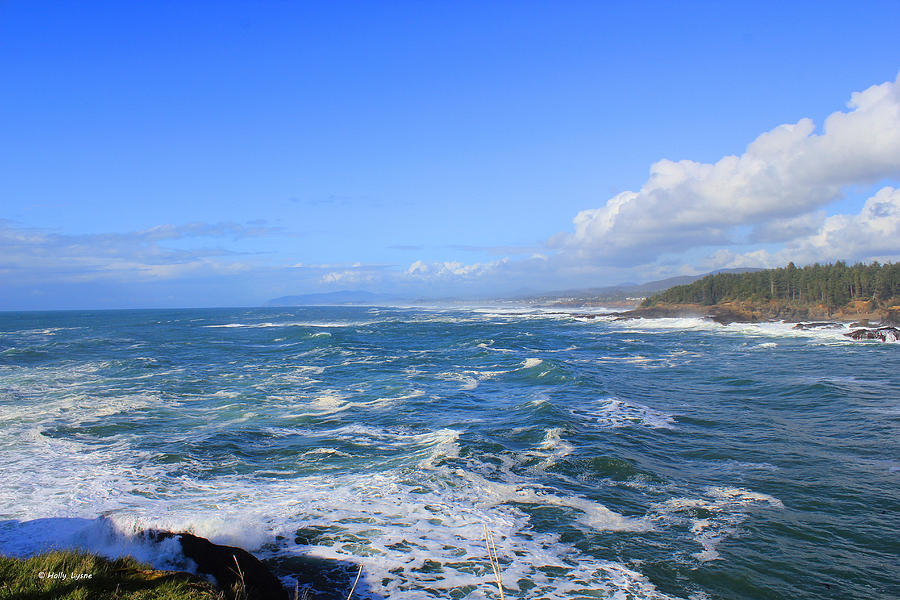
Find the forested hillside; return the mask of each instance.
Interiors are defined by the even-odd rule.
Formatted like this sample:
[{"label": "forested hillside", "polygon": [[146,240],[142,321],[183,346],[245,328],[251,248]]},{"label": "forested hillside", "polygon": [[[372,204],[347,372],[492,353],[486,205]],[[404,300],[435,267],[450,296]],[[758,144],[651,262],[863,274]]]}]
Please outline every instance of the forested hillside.
[{"label": "forested hillside", "polygon": [[711,305],[723,302],[746,301],[756,302],[783,301],[795,304],[840,307],[853,300],[865,300],[888,306],[900,303],[900,263],[860,263],[850,266],[841,260],[833,264],[816,264],[799,268],[790,262],[787,267],[739,274],[721,273],[710,275],[690,284],[673,287],[645,299],[641,306],[647,307],[662,303],[669,304],[694,304]]}]

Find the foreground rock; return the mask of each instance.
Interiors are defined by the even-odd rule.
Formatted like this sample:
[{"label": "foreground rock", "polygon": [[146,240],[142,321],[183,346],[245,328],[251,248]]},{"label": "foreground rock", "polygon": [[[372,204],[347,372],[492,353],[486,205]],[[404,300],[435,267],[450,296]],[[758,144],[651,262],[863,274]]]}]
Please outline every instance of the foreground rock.
[{"label": "foreground rock", "polygon": [[151,531],[146,534],[154,541],[160,542],[167,539],[174,538],[180,542],[184,556],[195,563],[198,573],[211,576],[215,579],[218,587],[234,597],[250,600],[289,600],[288,594],[274,574],[258,559],[248,552],[240,548],[215,544],[204,538],[187,533],[176,533],[161,531]]},{"label": "foreground rock", "polygon": [[888,326],[889,327],[881,327],[874,329],[858,329],[844,335],[858,341],[865,340],[879,340],[883,342],[894,342],[900,340],[900,329]]}]

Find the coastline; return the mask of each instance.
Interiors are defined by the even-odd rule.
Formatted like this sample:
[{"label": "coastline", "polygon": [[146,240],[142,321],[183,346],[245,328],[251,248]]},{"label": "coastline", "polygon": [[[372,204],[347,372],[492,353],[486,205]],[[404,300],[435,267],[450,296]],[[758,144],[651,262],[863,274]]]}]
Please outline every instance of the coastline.
[{"label": "coastline", "polygon": [[[802,305],[779,302],[764,302],[733,301],[710,305],[657,303],[651,306],[640,306],[626,311],[605,313],[604,317],[611,317],[615,320],[640,319],[689,318],[707,319],[722,325],[737,323],[782,323],[791,324],[797,329],[834,328],[845,327],[850,330],[843,335],[855,340],[877,339],[883,341],[897,341],[900,337],[900,306],[878,307],[867,301],[853,301],[842,307],[834,309],[823,305]],[[602,316],[594,313],[572,313],[575,317],[591,319]]]},{"label": "coastline", "polygon": [[[177,568],[182,545],[171,538],[156,543],[140,534],[151,529],[184,532],[255,553],[288,590],[322,590],[345,599],[363,565],[355,598],[394,600],[477,595],[491,583],[481,524],[495,532],[506,585],[535,580],[540,587],[508,592],[524,598],[564,599],[577,593],[662,598],[661,588],[684,598],[701,588],[727,597],[735,575],[750,580],[775,572],[775,584],[810,586],[829,574],[815,562],[756,561],[777,541],[832,562],[857,543],[853,532],[877,519],[864,501],[890,502],[896,462],[888,451],[894,431],[870,426],[872,411],[890,411],[896,400],[893,346],[848,341],[844,329],[801,331],[783,323],[721,325],[696,318],[619,321],[606,310],[581,309],[595,320],[538,310],[418,310],[341,307],[80,315],[61,314],[36,325],[18,314],[5,325],[17,350],[6,355],[11,401],[5,422],[8,521],[0,525],[0,549],[19,557],[72,545],[98,553],[127,553],[157,569]],[[831,553],[804,534],[787,535],[778,528],[795,504],[851,496],[855,512],[836,500],[802,525],[811,529],[827,518],[838,542]],[[841,590],[858,597],[869,581],[890,582],[889,557],[874,541],[862,577],[841,582]],[[794,479],[813,478],[863,451],[881,462],[877,474],[867,464],[801,491],[790,485]],[[610,542],[629,545],[623,558],[670,565],[677,578],[603,555]],[[757,439],[783,441],[784,424],[804,427],[796,444],[758,449]],[[828,455],[805,453],[808,435],[836,441]],[[583,531],[583,549],[571,549],[555,532]],[[735,539],[739,527],[759,527],[760,536]],[[868,441],[866,446],[845,447],[842,435]],[[235,561],[228,554],[216,564],[229,569]],[[49,569],[70,575],[91,569]]]}]

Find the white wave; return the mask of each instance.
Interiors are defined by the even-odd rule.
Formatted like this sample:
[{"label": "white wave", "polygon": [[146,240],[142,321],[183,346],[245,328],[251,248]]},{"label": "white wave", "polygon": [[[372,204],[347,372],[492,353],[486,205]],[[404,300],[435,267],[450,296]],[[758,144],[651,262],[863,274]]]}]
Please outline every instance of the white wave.
[{"label": "white wave", "polygon": [[640,404],[623,400],[618,398],[607,398],[597,402],[593,407],[573,409],[572,414],[596,423],[602,426],[615,428],[638,425],[654,428],[674,428],[674,416]]},{"label": "white wave", "polygon": [[121,557],[130,556],[142,562],[152,563],[161,568],[193,571],[191,564],[186,561],[182,553],[180,543],[175,539],[171,538],[158,542],[154,542],[141,535],[132,522],[121,525],[112,518],[104,517],[93,519],[56,517],[36,519],[24,522],[7,522],[0,525],[0,548],[3,554],[24,557],[55,549],[77,549],[99,554],[112,559]]},{"label": "white wave", "polygon": [[676,363],[671,359],[672,357],[653,358],[640,355],[632,355],[630,356],[599,356],[596,360],[601,363],[607,362],[631,364],[646,368],[671,367]]},{"label": "white wave", "polygon": [[490,340],[489,342],[485,343],[480,343],[476,346],[485,350],[488,350],[496,352],[509,353],[514,353],[516,350],[501,348],[497,348],[493,347],[494,340]]},{"label": "white wave", "polygon": [[[437,379],[449,381],[457,381],[461,382],[461,389],[466,390],[475,390],[481,382],[509,373],[517,369],[499,369],[497,370],[464,370],[460,372],[443,372],[436,375]],[[518,368],[523,369],[529,366],[535,366],[540,363],[529,363],[527,362],[541,359],[528,359]]]},{"label": "white wave", "polygon": [[540,469],[545,469],[553,465],[560,459],[570,455],[575,449],[573,445],[563,440],[561,428],[551,428],[546,430],[542,442],[538,445],[538,449],[544,453],[543,459],[540,465]]},{"label": "white wave", "polygon": [[527,369],[532,368],[538,366],[543,363],[543,360],[539,358],[527,358],[524,362],[522,368]]},{"label": "white wave", "polygon": [[[165,569],[179,560],[174,552],[143,544],[133,533],[146,527],[191,532],[218,542],[266,553],[293,553],[362,563],[367,583],[379,596],[409,600],[435,594],[446,597],[463,586],[474,586],[473,598],[482,596],[489,567],[482,535],[484,525],[494,534],[503,565],[503,577],[509,590],[517,590],[519,580],[530,580],[536,587],[513,592],[520,598],[555,600],[580,595],[611,597],[628,594],[643,598],[664,598],[640,574],[620,564],[585,556],[553,534],[534,531],[522,504],[556,507],[579,512],[582,525],[600,530],[642,531],[649,525],[643,518],[626,517],[594,501],[562,495],[525,482],[502,483],[445,463],[458,455],[458,430],[444,429],[416,434],[354,424],[322,435],[376,439],[420,458],[416,465],[382,472],[265,479],[240,475],[221,475],[209,480],[185,478],[174,465],[151,466],[150,457],[123,444],[85,452],[85,444],[35,435],[28,448],[0,452],[0,469],[9,476],[0,493],[7,523],[0,531],[0,553],[29,555],[54,546],[78,547],[112,556],[128,554]],[[565,449],[559,434],[549,430],[543,444],[545,452]],[[440,565],[440,573],[421,574],[427,560]],[[294,541],[300,529],[322,533]],[[310,452],[327,456],[335,449],[323,446]],[[96,520],[101,513],[110,519]]]},{"label": "white wave", "polygon": [[497,506],[509,503],[515,503],[566,507],[575,509],[583,513],[581,521],[594,529],[612,531],[646,531],[650,526],[641,518],[633,518],[624,516],[611,510],[599,503],[576,497],[562,496],[542,490],[537,486],[514,483],[503,483],[489,480],[475,473],[457,469],[454,474],[468,481],[481,497],[481,504],[488,506]]},{"label": "white wave", "polygon": [[781,322],[735,323],[723,325],[709,319],[694,317],[685,317],[681,318],[645,318],[622,320],[603,320],[610,327],[627,332],[650,334],[674,330],[695,331],[705,331],[724,334],[754,337],[810,339],[820,343],[832,343],[851,344],[855,342],[843,334],[851,331],[844,325],[834,328],[794,329],[794,323]]},{"label": "white wave", "polygon": [[302,457],[303,456],[321,455],[336,456],[348,457],[352,455],[333,448],[322,447],[324,448],[318,448],[303,453]]},{"label": "white wave", "polygon": [[308,374],[317,375],[321,375],[324,371],[326,367],[314,365],[297,365],[293,367],[296,373],[303,375]]},{"label": "white wave", "polygon": [[424,390],[414,389],[406,394],[395,396],[378,397],[370,400],[353,400],[350,394],[336,390],[323,390],[310,401],[306,402],[301,398],[295,398],[291,403],[293,408],[302,410],[307,407],[310,413],[322,416],[335,414],[356,408],[379,408],[391,405],[407,400],[425,396]]},{"label": "white wave", "polygon": [[[164,403],[156,394],[140,393],[129,394],[123,393],[113,396],[100,396],[76,392],[54,396],[42,396],[39,404],[22,402],[5,408],[0,414],[0,424],[11,424],[16,423],[29,424],[46,423],[56,418],[65,417],[68,422],[76,424],[118,414],[145,410],[158,407]],[[177,406],[179,402],[169,401],[166,406]]]},{"label": "white wave", "polygon": [[400,396],[392,397],[379,398],[379,400],[393,402],[397,401],[417,398],[425,396],[426,394],[424,390],[414,389],[408,393]]},{"label": "white wave", "polygon": [[[745,521],[747,512],[751,507],[762,506],[783,509],[785,505],[779,500],[769,495],[755,492],[741,488],[723,487],[707,487],[706,498],[687,498],[681,497],[671,498],[653,507],[654,516],[648,517],[660,527],[687,526],[696,543],[703,549],[691,556],[702,562],[720,559],[720,555],[716,549],[719,543],[736,532],[741,523]],[[703,511],[704,516],[698,517],[698,509]]]},{"label": "white wave", "polygon": [[236,323],[205,325],[204,328],[270,328],[293,327],[332,328],[354,327],[370,325],[378,321],[301,321],[299,322],[272,322],[250,323]]},{"label": "white wave", "polygon": [[68,331],[82,329],[81,327],[48,327],[46,328],[42,328],[6,331],[0,332],[0,335],[36,335],[51,336],[63,331]]},{"label": "white wave", "polygon": [[456,430],[448,429],[443,429],[431,434],[425,438],[419,438],[419,441],[428,444],[431,448],[426,458],[419,461],[418,466],[425,469],[434,469],[440,461],[449,458],[458,458],[460,450],[458,443],[460,432]]}]

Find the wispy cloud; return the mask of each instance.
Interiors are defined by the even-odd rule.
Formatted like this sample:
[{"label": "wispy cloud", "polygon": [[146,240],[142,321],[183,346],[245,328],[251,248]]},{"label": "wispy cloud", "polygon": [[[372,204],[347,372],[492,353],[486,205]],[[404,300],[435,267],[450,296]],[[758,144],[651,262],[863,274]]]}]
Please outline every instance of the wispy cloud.
[{"label": "wispy cloud", "polygon": [[[0,272],[9,277],[8,284],[22,284],[48,280],[81,282],[101,279],[138,280],[172,279],[203,274],[228,274],[246,270],[250,266],[235,259],[248,254],[230,250],[219,245],[223,241],[282,234],[284,229],[259,223],[245,225],[229,222],[211,224],[196,222],[180,225],[166,224],[135,232],[88,234],[66,234],[42,229],[23,227],[4,219],[0,224]],[[163,243],[178,240],[220,243],[186,249],[170,247]]]},{"label": "wispy cloud", "polygon": [[497,246],[489,245],[468,245],[454,244],[447,247],[453,250],[457,250],[469,252],[474,252],[499,256],[506,256],[529,255],[545,249],[545,245],[523,245],[519,246],[509,245],[501,245]]},{"label": "wispy cloud", "polygon": [[264,220],[256,220],[245,225],[231,222],[222,222],[213,224],[201,222],[193,222],[181,225],[166,224],[133,233],[119,234],[106,234],[125,237],[131,240],[142,239],[157,241],[190,238],[224,238],[239,239],[284,234],[286,230],[282,227],[267,226]]}]

